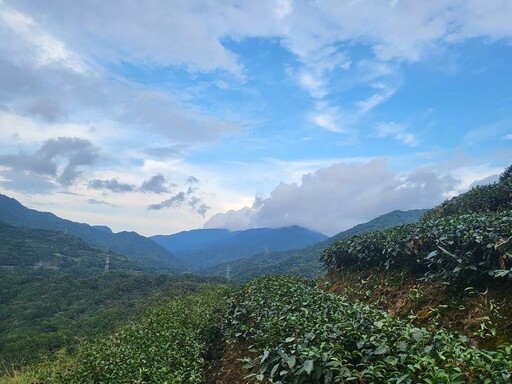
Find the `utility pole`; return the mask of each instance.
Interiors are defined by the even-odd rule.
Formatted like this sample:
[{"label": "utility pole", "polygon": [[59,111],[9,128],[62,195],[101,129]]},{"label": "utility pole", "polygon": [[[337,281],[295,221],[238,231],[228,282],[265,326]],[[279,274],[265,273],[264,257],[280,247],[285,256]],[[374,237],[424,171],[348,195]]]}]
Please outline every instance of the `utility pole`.
[{"label": "utility pole", "polygon": [[105,275],[109,273],[110,269],[110,265],[109,254],[107,254],[106,257],[105,261],[105,265],[104,270],[102,275],[104,276]]}]

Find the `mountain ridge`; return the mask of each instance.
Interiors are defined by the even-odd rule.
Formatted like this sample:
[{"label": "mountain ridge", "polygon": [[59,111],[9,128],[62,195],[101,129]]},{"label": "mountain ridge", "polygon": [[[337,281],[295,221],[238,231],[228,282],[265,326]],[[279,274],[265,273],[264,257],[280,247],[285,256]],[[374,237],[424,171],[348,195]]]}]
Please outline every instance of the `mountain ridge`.
[{"label": "mountain ridge", "polygon": [[283,251],[298,248],[324,240],[327,236],[299,226],[291,226],[276,228],[255,228],[237,231],[231,231],[224,229],[201,229],[181,232],[174,235],[158,235],[150,238],[165,247],[182,259],[199,267],[216,264],[259,253],[265,253],[273,251]]},{"label": "mountain ridge", "polygon": [[224,276],[228,268],[233,279],[237,281],[247,281],[254,277],[266,274],[293,274],[308,277],[316,277],[321,273],[322,267],[319,259],[324,250],[337,241],[361,233],[416,222],[429,210],[426,209],[416,209],[407,211],[395,210],[364,223],[359,224],[322,241],[302,248],[278,252],[260,253],[196,271],[201,274]]},{"label": "mountain ridge", "polygon": [[71,234],[98,248],[109,250],[139,262],[152,269],[161,272],[178,273],[185,272],[189,266],[170,252],[150,239],[136,233],[126,231],[114,233],[87,224],[74,222],[57,216],[49,212],[43,212],[28,208],[13,198],[0,194],[0,221],[18,227],[52,230]]}]

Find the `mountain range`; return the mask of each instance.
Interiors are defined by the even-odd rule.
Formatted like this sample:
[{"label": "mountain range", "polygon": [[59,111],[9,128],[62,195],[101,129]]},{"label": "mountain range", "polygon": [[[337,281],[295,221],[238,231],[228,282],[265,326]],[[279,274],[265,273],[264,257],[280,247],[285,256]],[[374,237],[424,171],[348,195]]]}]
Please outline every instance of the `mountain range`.
[{"label": "mountain range", "polygon": [[[206,275],[225,276],[227,272],[234,280],[243,281],[262,274],[295,274],[310,277],[318,276],[321,272],[321,266],[318,259],[324,250],[336,241],[360,233],[416,222],[426,210],[394,211],[342,232],[330,238],[320,233],[297,226],[277,228],[260,228],[237,231],[230,231],[226,229],[201,229],[181,232],[173,235],[158,235],[148,238],[133,232],[125,232],[113,233],[108,226],[93,226],[60,218],[51,213],[35,211],[24,206],[14,199],[0,194],[0,222],[11,226],[24,228],[24,235],[17,233],[17,237],[57,239],[69,243],[70,239],[57,234],[71,235],[83,240],[84,244],[76,242],[81,249],[86,242],[102,254],[96,266],[104,262],[105,253],[116,254],[126,257],[131,263],[128,269],[177,274],[190,272]],[[42,265],[52,265],[58,260],[52,256],[50,262]],[[29,266],[36,262],[29,257],[26,262]],[[0,261],[5,265],[10,265],[6,258]],[[38,233],[37,230],[44,230],[52,232]],[[39,248],[48,248],[48,244]],[[116,260],[117,255],[111,259]]]},{"label": "mountain range", "polygon": [[322,266],[319,259],[324,250],[337,241],[362,233],[417,222],[427,210],[422,209],[405,211],[396,210],[380,216],[365,223],[360,224],[317,243],[301,248],[287,251],[262,253],[224,263],[197,271],[199,274],[225,276],[229,270],[229,276],[236,281],[247,281],[257,276],[268,274],[291,274],[309,277],[316,277],[322,273]]},{"label": "mountain range", "polygon": [[101,250],[91,246],[79,238],[62,232],[43,229],[36,229],[11,226],[5,223],[0,223],[0,264],[0,269],[24,273],[40,270],[55,271],[63,273],[70,273],[76,276],[101,276],[107,263],[109,271],[138,272],[147,272],[146,268],[141,264],[112,252]]},{"label": "mountain range", "polygon": [[163,247],[151,240],[134,232],[125,232],[113,233],[104,227],[96,228],[90,225],[63,219],[51,213],[39,211],[27,208],[14,199],[0,194],[0,221],[14,226],[36,229],[43,229],[62,232],[78,237],[89,244],[104,250],[109,250],[129,258],[142,264],[156,272],[181,273],[188,270],[188,265]]},{"label": "mountain range", "polygon": [[159,235],[150,237],[154,241],[164,247],[183,260],[192,265],[199,267],[205,267],[257,254],[264,254],[274,251],[284,251],[299,248],[325,240],[328,236],[297,226],[276,228],[259,228],[237,231],[231,231],[224,229],[202,229],[182,232],[172,235]]}]

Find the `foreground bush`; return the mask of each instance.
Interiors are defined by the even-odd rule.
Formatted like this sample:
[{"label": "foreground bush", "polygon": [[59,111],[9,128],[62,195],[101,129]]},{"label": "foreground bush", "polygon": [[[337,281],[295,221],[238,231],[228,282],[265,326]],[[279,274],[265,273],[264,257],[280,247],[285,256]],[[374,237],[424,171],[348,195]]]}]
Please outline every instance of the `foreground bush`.
[{"label": "foreground bush", "polygon": [[214,287],[197,294],[180,297],[161,307],[152,309],[141,322],[126,326],[110,337],[82,345],[79,352],[71,364],[67,360],[59,368],[59,361],[51,367],[51,373],[42,374],[41,382],[76,383],[184,383],[191,384],[203,382],[202,372],[204,364],[204,355],[209,345],[215,342],[214,338],[218,336],[225,308],[225,288]]},{"label": "foreground bush", "polygon": [[306,281],[302,281],[297,278],[269,277],[255,280],[243,286],[238,294],[233,297],[227,316],[227,328],[231,343],[252,346],[244,360],[249,373],[247,378],[273,383],[338,383],[342,382],[397,383],[509,383],[512,376],[512,346],[504,346],[494,352],[480,350],[469,346],[465,338],[454,335],[442,329],[435,333],[415,327],[408,322],[390,318],[383,312],[359,303],[353,303],[314,287]]},{"label": "foreground bush", "polygon": [[386,230],[371,232],[349,238],[338,242],[324,252],[322,259],[327,268],[333,271],[342,269],[353,270],[363,270],[371,268],[379,268],[389,270],[406,270],[413,274],[423,274],[428,277],[443,277],[451,281],[478,285],[487,284],[490,278],[512,277],[512,209],[500,212],[472,213],[463,215],[443,217],[435,219],[423,219],[417,224],[397,227]]}]

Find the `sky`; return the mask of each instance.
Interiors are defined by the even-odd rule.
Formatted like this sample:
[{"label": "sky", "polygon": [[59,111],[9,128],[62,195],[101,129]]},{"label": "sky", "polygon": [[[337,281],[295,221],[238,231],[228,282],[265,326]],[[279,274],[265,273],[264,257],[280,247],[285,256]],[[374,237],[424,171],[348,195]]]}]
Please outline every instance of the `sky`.
[{"label": "sky", "polygon": [[206,0],[108,0],[0,0],[0,193],[15,198],[28,207],[76,221],[149,235],[166,234],[197,228],[239,229],[298,225],[331,235],[396,209],[429,208],[476,185],[494,182],[512,160],[512,2],[507,0],[434,0],[430,1],[370,0],[264,0],[260,1]]}]

